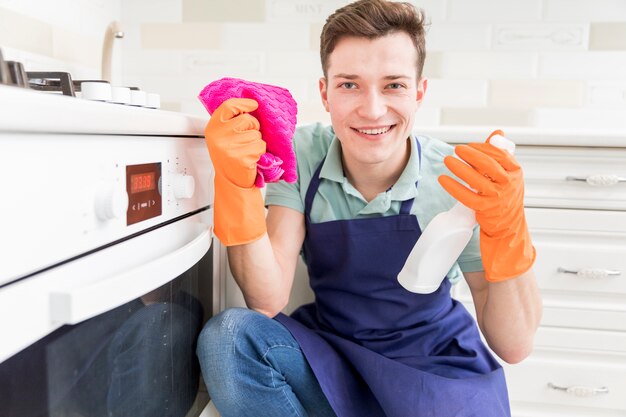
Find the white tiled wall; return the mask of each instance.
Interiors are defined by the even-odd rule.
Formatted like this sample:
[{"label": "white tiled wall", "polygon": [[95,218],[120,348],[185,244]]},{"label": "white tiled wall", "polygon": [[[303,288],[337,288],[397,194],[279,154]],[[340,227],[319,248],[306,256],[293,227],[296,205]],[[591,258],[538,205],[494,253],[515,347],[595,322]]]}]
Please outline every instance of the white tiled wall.
[{"label": "white tiled wall", "polygon": [[[164,108],[204,115],[205,111],[195,97],[202,87],[217,78],[228,76],[281,85],[291,90],[299,104],[299,123],[330,120],[321,106],[317,85],[321,72],[319,61],[319,35],[326,16],[348,1],[342,0],[60,0],[0,0],[0,46],[10,58],[21,58],[36,69],[44,65],[65,66],[84,75],[98,75],[104,29],[111,20],[120,20],[126,36],[120,43],[122,51],[117,63],[122,69],[122,83],[161,93]],[[424,105],[417,117],[417,123],[424,125],[467,125],[606,128],[626,129],[626,0],[411,0],[424,9],[431,22],[427,38],[428,55],[424,72],[430,81]]]},{"label": "white tiled wall", "polygon": [[111,20],[119,19],[121,0],[56,0],[52,1],[38,0],[0,0],[0,8],[4,8],[53,26],[62,28],[68,31],[82,35],[98,37]]},{"label": "white tiled wall", "polygon": [[488,24],[495,22],[538,22],[541,18],[542,4],[542,0],[452,0],[448,0],[448,5],[447,20],[454,22],[478,22]]},{"label": "white tiled wall", "polygon": [[[566,128],[626,128],[626,35],[623,42],[615,39],[626,32],[626,0],[412,0],[414,4],[424,9],[431,22],[427,39],[428,56],[425,71],[430,80],[426,98],[416,122],[423,125],[492,125],[502,127],[509,125]],[[251,2],[240,0],[229,6],[224,2],[197,0],[171,0],[160,13],[150,0],[124,0],[122,4],[122,21],[131,27],[134,33],[142,33],[141,28],[160,22],[181,25],[190,23],[209,25],[216,33],[210,40],[201,38],[204,31],[198,28],[199,38],[192,41],[171,31],[171,38],[160,48],[146,32],[139,42],[125,44],[124,67],[128,81],[161,91],[166,106],[176,110],[205,114],[195,97],[204,84],[223,76],[234,76],[281,85],[290,89],[299,103],[299,122],[329,121],[320,104],[317,83],[321,70],[318,53],[320,31],[327,14],[348,2],[339,0],[255,0]]]},{"label": "white tiled wall", "polygon": [[105,31],[110,22],[120,19],[122,0],[57,0],[53,1],[37,0],[0,0],[0,43],[5,59],[16,60],[24,63],[27,71],[47,70],[68,71],[77,79],[100,78],[102,47]]}]

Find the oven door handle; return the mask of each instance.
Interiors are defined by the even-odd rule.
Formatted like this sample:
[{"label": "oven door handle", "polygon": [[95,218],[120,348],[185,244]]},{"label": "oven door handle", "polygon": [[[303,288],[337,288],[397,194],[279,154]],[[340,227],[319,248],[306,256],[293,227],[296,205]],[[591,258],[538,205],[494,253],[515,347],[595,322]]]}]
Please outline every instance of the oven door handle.
[{"label": "oven door handle", "polygon": [[88,284],[53,290],[50,293],[50,313],[52,322],[59,324],[75,324],[110,310],[139,297],[167,283],[190,268],[202,258],[210,248],[212,240],[212,228],[207,226],[201,228],[200,232],[189,242],[175,251],[142,264],[136,267]]}]

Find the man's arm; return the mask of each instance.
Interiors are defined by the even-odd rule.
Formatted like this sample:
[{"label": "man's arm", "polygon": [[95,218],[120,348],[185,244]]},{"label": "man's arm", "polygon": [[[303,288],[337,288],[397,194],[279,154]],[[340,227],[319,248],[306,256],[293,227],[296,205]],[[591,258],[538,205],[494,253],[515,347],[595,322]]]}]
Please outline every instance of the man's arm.
[{"label": "man's arm", "polygon": [[534,336],[540,321],[542,313],[542,304],[533,269],[515,278],[497,282],[486,281],[484,272],[477,272],[463,273],[470,288],[476,311],[477,322],[490,348],[502,359],[508,363],[517,363],[523,360],[532,352]]},{"label": "man's arm", "polygon": [[480,227],[480,250],[484,272],[469,273],[465,276],[475,301],[478,323],[489,345],[505,362],[516,363],[528,356],[532,350],[534,335],[540,321],[542,308],[540,295],[532,268],[536,255],[526,221],[524,210],[524,181],[521,167],[510,153],[489,143],[492,138],[505,135],[500,131],[494,131],[484,143],[472,143],[455,147],[455,152],[460,159],[448,156],[444,160],[445,165],[469,187],[446,175],[439,176],[439,181],[443,188],[460,202],[476,212],[476,220]]},{"label": "man's arm", "polygon": [[249,113],[259,108],[255,100],[243,98],[232,98],[225,101],[215,109],[205,128],[205,138],[215,171],[214,234],[228,249],[228,256],[232,272],[243,293],[248,307],[271,317],[279,313],[287,305],[298,255],[304,239],[304,216],[295,210],[271,205],[266,217],[262,193],[255,185],[258,159],[266,152],[266,145],[261,136],[259,121]]},{"label": "man's arm", "polygon": [[305,234],[305,228],[304,215],[296,210],[279,206],[269,206],[266,222],[267,226],[267,233],[262,238],[251,243],[228,247],[228,257],[231,270],[236,281],[243,293],[247,306],[269,317],[273,317],[277,314],[287,305],[293,282],[296,267]]}]

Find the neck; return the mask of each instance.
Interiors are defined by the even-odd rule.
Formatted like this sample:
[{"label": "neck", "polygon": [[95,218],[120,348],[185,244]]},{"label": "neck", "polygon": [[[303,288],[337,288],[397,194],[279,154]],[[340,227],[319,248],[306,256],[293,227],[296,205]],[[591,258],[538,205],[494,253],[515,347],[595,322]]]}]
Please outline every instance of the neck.
[{"label": "neck", "polygon": [[398,155],[398,157],[394,157],[376,164],[362,164],[352,161],[347,161],[342,156],[342,161],[346,177],[351,184],[359,191],[368,202],[372,200],[379,194],[386,191],[396,183],[407,165],[411,152],[410,139],[407,139],[404,153]]}]

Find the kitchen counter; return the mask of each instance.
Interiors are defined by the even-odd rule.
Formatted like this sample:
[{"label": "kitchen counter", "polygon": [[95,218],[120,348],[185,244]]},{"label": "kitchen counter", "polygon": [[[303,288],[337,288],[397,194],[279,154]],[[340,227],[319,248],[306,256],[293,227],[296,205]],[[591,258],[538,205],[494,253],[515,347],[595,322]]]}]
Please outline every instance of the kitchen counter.
[{"label": "kitchen counter", "polygon": [[[588,130],[544,129],[529,127],[503,127],[502,129],[507,137],[519,145],[548,146],[593,147],[626,147],[626,132],[615,130]],[[414,132],[453,143],[465,143],[473,141],[483,141],[496,127],[466,126],[436,126],[434,127],[415,127]]]},{"label": "kitchen counter", "polygon": [[48,93],[17,87],[0,85],[0,131],[62,133],[121,134],[153,135],[154,136],[169,135],[203,137],[203,133],[208,117],[204,118],[175,112],[88,100],[61,95],[60,93]]},{"label": "kitchen counter", "polygon": [[[130,134],[135,126],[141,126],[141,130],[137,130],[137,134],[146,135],[145,125],[151,126],[150,135],[168,135],[172,134],[203,137],[203,131],[208,118],[168,111],[151,109],[79,99],[52,93],[44,94],[40,92],[16,87],[0,85],[0,131],[24,131],[24,126],[29,126],[27,131],[34,132],[81,133],[85,132],[107,134]],[[530,127],[503,127],[504,134],[518,145],[588,147],[626,147],[626,132],[615,130],[590,130],[542,129]],[[429,136],[453,143],[466,143],[472,141],[482,141],[497,127],[477,126],[430,126],[414,128],[415,133]],[[50,109],[57,109],[62,107],[66,116],[59,118],[57,112],[53,117]]]}]

